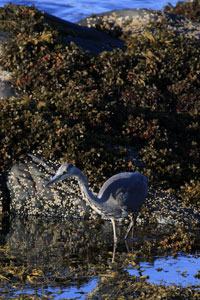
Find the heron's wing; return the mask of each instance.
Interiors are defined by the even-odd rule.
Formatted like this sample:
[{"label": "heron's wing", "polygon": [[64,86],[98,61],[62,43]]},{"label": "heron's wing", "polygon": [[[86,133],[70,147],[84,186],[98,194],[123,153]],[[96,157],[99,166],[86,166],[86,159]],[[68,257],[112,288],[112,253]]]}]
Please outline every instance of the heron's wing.
[{"label": "heron's wing", "polygon": [[146,177],[141,174],[137,172],[133,173],[125,172],[127,173],[121,173],[113,176],[104,183],[98,194],[98,198],[100,198],[109,205],[113,207],[117,206],[132,212],[139,210],[144,201],[147,194],[147,188],[148,186]]},{"label": "heron's wing", "polygon": [[124,181],[128,181],[131,176],[134,173],[127,172],[123,172],[125,173],[120,173],[113,176],[108,179],[103,185],[100,190],[98,194],[98,198],[102,198],[103,194],[105,194],[105,192],[109,190],[109,192],[111,192],[116,191],[116,190],[119,186],[119,180],[124,179],[126,180]]}]

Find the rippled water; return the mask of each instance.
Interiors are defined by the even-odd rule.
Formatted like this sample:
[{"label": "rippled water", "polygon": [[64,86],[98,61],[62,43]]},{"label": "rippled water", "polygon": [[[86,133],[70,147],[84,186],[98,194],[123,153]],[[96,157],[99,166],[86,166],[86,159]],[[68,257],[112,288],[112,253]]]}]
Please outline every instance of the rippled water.
[{"label": "rippled water", "polygon": [[[108,11],[115,9],[134,8],[142,8],[161,9],[170,2],[173,5],[175,5],[177,1],[171,0],[173,1],[163,0],[151,0],[147,1],[135,0],[136,1],[128,0],[123,1],[115,0],[103,0],[99,1],[89,0],[81,0],[77,1],[73,0],[56,0],[58,1],[50,0],[42,0],[44,1],[36,0],[12,0],[11,2],[15,4],[19,4],[30,5],[34,4],[37,8],[66,20],[73,22],[79,21],[81,19],[86,17],[91,14],[95,14]],[[4,6],[6,4],[11,1],[0,0],[0,6]]]}]

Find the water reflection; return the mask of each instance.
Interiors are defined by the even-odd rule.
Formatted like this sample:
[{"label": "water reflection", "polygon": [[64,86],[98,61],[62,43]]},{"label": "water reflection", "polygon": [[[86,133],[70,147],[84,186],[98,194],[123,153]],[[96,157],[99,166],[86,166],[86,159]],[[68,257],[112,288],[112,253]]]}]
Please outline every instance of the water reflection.
[{"label": "water reflection", "polygon": [[[12,250],[13,254],[20,257],[24,256],[28,262],[33,264],[36,267],[42,264],[48,265],[49,264],[58,264],[62,265],[62,263],[72,265],[86,263],[97,263],[101,258],[105,263],[108,258],[107,253],[113,250],[112,230],[112,226],[110,222],[102,222],[102,220],[93,220],[93,221],[77,219],[78,220],[61,220],[32,217],[26,219],[14,218],[10,223],[10,230],[6,237],[6,242]],[[118,227],[118,234],[122,236],[121,230],[124,231],[123,227]]]},{"label": "water reflection", "polygon": [[[135,233],[134,240],[130,240],[126,243],[121,239],[116,251],[116,262],[112,264],[113,245],[112,226],[110,222],[99,220],[51,220],[43,218],[31,217],[29,218],[12,218],[4,238],[2,242],[11,250],[9,258],[5,253],[0,252],[0,258],[1,266],[5,262],[12,267],[12,272],[16,270],[22,275],[7,273],[2,273],[4,277],[8,277],[7,285],[0,285],[0,295],[5,297],[4,299],[10,299],[27,294],[43,298],[48,297],[53,297],[53,299],[62,299],[66,298],[71,299],[97,299],[96,296],[108,293],[106,279],[112,287],[116,286],[115,280],[120,286],[123,280],[130,284],[130,288],[134,289],[134,284],[138,285],[138,279],[142,276],[148,276],[147,282],[158,284],[162,283],[166,285],[174,284],[184,286],[191,285],[195,286],[199,285],[199,279],[193,276],[199,274],[200,266],[200,257],[191,255],[185,256],[180,254],[175,258],[171,256],[166,257],[150,256],[145,256],[143,245],[145,241],[149,242],[164,238],[170,227],[138,227]],[[118,237],[123,237],[127,227],[117,225]],[[133,264],[129,265],[131,260]]]},{"label": "water reflection", "polygon": [[[9,231],[6,236],[5,241],[16,257],[23,258],[29,263],[36,267],[43,265],[48,265],[52,266],[53,264],[63,266],[69,265],[96,264],[103,263],[109,264],[112,262],[113,240],[112,225],[110,221],[104,221],[100,219],[94,220],[72,219],[53,219],[33,217],[23,218],[16,217],[10,220]],[[154,238],[159,239],[169,232],[169,227],[163,226],[152,226],[138,227],[133,240],[124,242],[124,236],[128,225],[121,224],[117,224],[117,235],[119,238],[119,242],[117,246],[117,253],[127,253],[136,250],[145,240]]]}]

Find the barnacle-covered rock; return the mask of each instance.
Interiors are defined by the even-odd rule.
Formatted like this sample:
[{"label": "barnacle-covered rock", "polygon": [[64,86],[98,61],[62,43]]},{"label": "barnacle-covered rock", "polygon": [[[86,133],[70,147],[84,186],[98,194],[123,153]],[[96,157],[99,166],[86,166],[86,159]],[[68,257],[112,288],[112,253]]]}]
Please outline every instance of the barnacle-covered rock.
[{"label": "barnacle-covered rock", "polygon": [[55,174],[55,170],[50,163],[46,163],[38,157],[31,155],[30,154],[26,161],[27,162],[17,164],[12,167],[8,175],[7,184],[10,191],[11,200],[10,203],[10,212],[19,215],[24,216],[33,215],[51,217],[60,217],[64,218],[69,217],[76,218],[94,216],[95,214],[88,206],[87,208],[85,201],[75,193],[77,189],[72,183],[67,183],[59,185],[56,185],[50,188],[45,188],[46,182]]},{"label": "barnacle-covered rock", "polygon": [[[153,33],[156,27],[161,25],[166,24],[168,30],[176,34],[184,34],[184,36],[190,38],[194,37],[195,38],[200,39],[200,24],[177,14],[169,13],[167,11],[163,11],[148,9],[124,9],[120,10],[115,10],[103,13],[97,14],[93,14],[77,22],[78,24],[92,28],[97,28],[102,31],[107,31],[114,35],[119,36],[125,33],[132,34],[142,34],[143,31],[147,31]],[[154,26],[151,24],[154,23]]]},{"label": "barnacle-covered rock", "polygon": [[200,225],[200,220],[199,209],[195,208],[193,204],[190,204],[181,200],[177,197],[168,191],[165,191],[160,188],[154,189],[150,188],[145,204],[138,219],[138,222],[143,222],[143,223],[147,222],[155,224],[155,223],[159,224],[180,226],[191,225],[194,227]]}]

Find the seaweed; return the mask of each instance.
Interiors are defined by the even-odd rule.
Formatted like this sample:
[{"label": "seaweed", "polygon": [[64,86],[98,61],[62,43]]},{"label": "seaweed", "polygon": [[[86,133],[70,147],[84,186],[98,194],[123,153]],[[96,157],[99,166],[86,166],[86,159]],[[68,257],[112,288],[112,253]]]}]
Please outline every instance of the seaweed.
[{"label": "seaweed", "polygon": [[[1,168],[5,169],[29,152],[40,151],[44,158],[71,162],[81,168],[92,184],[98,187],[110,176],[117,172],[138,170],[149,177],[150,185],[155,187],[159,184],[175,193],[185,201],[191,201],[200,205],[199,197],[200,157],[200,128],[199,124],[200,96],[200,41],[194,38],[188,38],[169,32],[165,23],[158,24],[152,23],[153,32],[146,31],[141,35],[130,35],[126,37],[127,51],[117,50],[102,53],[96,56],[73,44],[67,44],[58,27],[45,23],[44,14],[31,7],[8,5],[0,9],[0,29],[9,31],[13,39],[4,46],[4,53],[0,61],[2,68],[12,72],[12,84],[19,89],[21,94],[13,98],[1,100],[0,118],[1,122]],[[130,154],[133,149],[138,152],[143,164],[135,164]],[[187,192],[189,187],[196,192]]]},{"label": "seaweed", "polygon": [[194,0],[192,1],[185,1],[187,2],[178,1],[175,6],[169,3],[168,5],[164,6],[164,11],[180,15],[189,19],[195,22],[200,22],[200,1],[198,0]]}]

